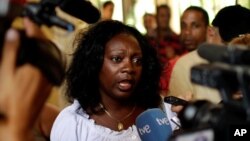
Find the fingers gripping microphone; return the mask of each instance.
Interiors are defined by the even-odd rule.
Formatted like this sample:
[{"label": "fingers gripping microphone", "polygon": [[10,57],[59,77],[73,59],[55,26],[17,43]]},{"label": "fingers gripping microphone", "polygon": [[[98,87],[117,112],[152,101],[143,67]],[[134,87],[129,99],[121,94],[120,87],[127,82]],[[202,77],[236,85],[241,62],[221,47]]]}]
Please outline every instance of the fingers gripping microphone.
[{"label": "fingers gripping microphone", "polygon": [[231,45],[227,46],[217,45],[205,43],[203,44],[201,44],[198,48],[198,53],[201,57],[206,59],[211,62],[222,62],[231,64],[244,65],[250,65],[250,50],[248,49],[244,46],[239,46]]},{"label": "fingers gripping microphone", "polygon": [[140,137],[142,141],[167,141],[170,137],[172,134],[172,130],[168,119],[166,115],[162,110],[158,108],[153,108],[155,109],[150,109],[142,113],[137,117],[136,122],[136,126]]}]

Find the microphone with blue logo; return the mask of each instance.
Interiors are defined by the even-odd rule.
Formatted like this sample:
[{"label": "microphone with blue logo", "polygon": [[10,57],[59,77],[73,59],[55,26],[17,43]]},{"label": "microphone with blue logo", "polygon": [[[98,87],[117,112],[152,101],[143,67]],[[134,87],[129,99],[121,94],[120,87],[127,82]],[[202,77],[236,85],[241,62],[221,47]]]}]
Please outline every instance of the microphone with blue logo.
[{"label": "microphone with blue logo", "polygon": [[158,108],[152,108],[154,109],[149,109],[139,115],[136,119],[136,126],[140,137],[142,141],[168,141],[172,134],[172,131],[171,126],[166,114],[160,109]]}]

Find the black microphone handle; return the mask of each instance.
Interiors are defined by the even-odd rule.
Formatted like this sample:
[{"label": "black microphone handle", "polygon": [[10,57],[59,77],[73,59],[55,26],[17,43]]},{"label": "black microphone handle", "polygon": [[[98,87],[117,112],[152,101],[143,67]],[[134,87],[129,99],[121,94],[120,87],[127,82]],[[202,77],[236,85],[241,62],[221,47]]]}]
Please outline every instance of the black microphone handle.
[{"label": "black microphone handle", "polygon": [[97,22],[100,18],[100,11],[95,7],[91,4],[91,2],[84,0],[62,0],[60,4],[59,5],[60,9],[74,17],[75,17],[84,21],[87,23],[91,24]]},{"label": "black microphone handle", "polygon": [[75,27],[74,25],[56,16],[50,16],[48,17],[49,19],[49,23],[50,21],[51,25],[54,25],[62,28],[65,29],[70,32],[74,31]]}]

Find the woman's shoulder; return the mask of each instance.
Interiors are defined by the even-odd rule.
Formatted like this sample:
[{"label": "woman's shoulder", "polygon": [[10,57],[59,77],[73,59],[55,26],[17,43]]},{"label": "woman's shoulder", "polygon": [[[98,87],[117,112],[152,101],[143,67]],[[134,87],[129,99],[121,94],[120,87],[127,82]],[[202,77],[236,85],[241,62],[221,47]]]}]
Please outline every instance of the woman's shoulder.
[{"label": "woman's shoulder", "polygon": [[78,126],[85,126],[82,124],[86,124],[88,121],[88,115],[84,113],[82,109],[81,110],[80,105],[77,101],[73,101],[75,102],[68,106],[61,111],[57,117],[53,125],[51,133],[51,140],[54,141],[60,141],[61,139],[65,140],[69,139],[70,140],[77,140],[76,136],[71,136],[74,135],[77,130]]},{"label": "woman's shoulder", "polygon": [[59,114],[56,119],[56,121],[61,120],[76,119],[74,120],[79,119],[76,117],[82,116],[80,117],[87,118],[88,118],[88,116],[83,110],[80,105],[77,101],[75,101],[70,105],[61,110]]}]

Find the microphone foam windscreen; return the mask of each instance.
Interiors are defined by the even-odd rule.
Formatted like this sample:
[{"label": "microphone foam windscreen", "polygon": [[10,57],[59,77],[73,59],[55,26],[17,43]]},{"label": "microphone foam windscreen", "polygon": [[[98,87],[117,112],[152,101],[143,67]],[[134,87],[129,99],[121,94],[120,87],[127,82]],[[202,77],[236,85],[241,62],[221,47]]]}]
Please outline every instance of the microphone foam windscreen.
[{"label": "microphone foam windscreen", "polygon": [[149,109],[139,115],[136,120],[136,126],[140,137],[142,141],[167,141],[168,139],[172,134],[172,130],[168,119],[166,115],[161,109],[157,108],[152,108],[154,109]]},{"label": "microphone foam windscreen", "polygon": [[69,14],[86,22],[87,23],[94,23],[98,21],[100,17],[100,11],[95,7],[91,4],[91,2],[83,0],[64,0],[59,6],[63,11]]},{"label": "microphone foam windscreen", "polygon": [[212,62],[220,60],[223,60],[223,58],[226,54],[225,55],[226,51],[225,53],[226,49],[226,46],[212,44],[204,43],[200,45],[199,46],[197,51],[198,53],[198,55],[207,60]]},{"label": "microphone foam windscreen", "polygon": [[219,45],[211,44],[203,43],[205,44],[201,44],[198,48],[198,54],[203,58],[211,62],[220,62],[232,64],[245,65],[250,65],[250,51],[249,47],[241,45],[234,45],[230,44],[226,46],[227,45]]}]

